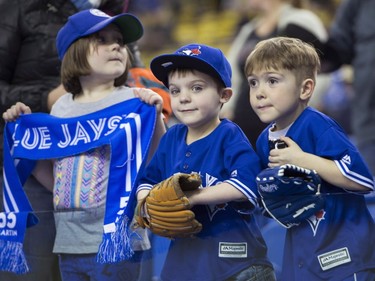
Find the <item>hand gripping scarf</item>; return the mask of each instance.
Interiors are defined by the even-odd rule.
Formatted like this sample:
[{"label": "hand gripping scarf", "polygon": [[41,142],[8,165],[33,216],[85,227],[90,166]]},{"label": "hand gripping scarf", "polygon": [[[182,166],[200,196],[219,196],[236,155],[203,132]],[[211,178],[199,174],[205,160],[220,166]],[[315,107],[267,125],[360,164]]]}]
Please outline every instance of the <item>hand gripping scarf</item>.
[{"label": "hand gripping scarf", "polygon": [[129,225],[133,217],[136,199],[134,186],[138,176],[143,170],[154,130],[156,115],[155,107],[146,104],[135,98],[87,115],[71,118],[59,118],[43,113],[38,113],[23,115],[15,122],[7,123],[4,130],[4,165],[3,169],[4,179],[3,188],[4,212],[0,214],[0,270],[10,271],[16,273],[25,273],[29,271],[26,259],[23,252],[23,242],[26,228],[35,225],[38,221],[23,189],[23,185],[31,173],[36,161],[40,159],[51,159],[75,155],[103,145],[109,144],[111,148],[111,157],[103,232],[103,239],[97,255],[97,261],[103,263],[117,262],[131,258],[134,252],[131,246],[131,239],[139,239],[131,230]]}]

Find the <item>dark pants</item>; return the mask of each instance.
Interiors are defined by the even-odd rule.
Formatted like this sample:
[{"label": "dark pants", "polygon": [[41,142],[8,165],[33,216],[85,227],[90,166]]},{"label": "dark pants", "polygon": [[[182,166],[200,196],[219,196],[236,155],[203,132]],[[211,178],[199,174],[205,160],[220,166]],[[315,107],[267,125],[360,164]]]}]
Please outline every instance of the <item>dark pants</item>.
[{"label": "dark pants", "polygon": [[228,281],[275,281],[276,279],[274,271],[271,267],[259,265],[255,265],[249,267],[242,271],[227,279],[225,280]]},{"label": "dark pants", "polygon": [[[0,271],[0,281],[61,281],[57,255],[53,254],[52,252],[55,236],[55,226],[53,214],[53,208],[52,193],[39,184],[33,177],[30,177],[25,184],[24,189],[36,215],[39,219],[39,223],[36,225],[27,229],[24,241],[24,250],[30,271],[26,274],[18,275],[8,272],[4,272]],[[4,211],[2,196],[2,176],[0,179],[1,183],[0,194],[1,195],[0,206],[1,211]]]},{"label": "dark pants", "polygon": [[60,265],[63,281],[136,281],[139,277],[141,268],[140,264],[142,256],[142,252],[135,252],[133,260],[115,263],[103,264],[96,262],[96,254],[60,254]]}]

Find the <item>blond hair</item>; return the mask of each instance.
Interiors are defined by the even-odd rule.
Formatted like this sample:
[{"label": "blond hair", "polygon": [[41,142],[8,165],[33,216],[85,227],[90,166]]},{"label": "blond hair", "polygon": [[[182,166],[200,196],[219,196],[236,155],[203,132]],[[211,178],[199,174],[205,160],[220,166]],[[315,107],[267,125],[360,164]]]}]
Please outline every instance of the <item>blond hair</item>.
[{"label": "blond hair", "polygon": [[296,77],[297,83],[301,82],[305,79],[312,79],[315,83],[317,73],[320,69],[320,61],[319,56],[313,46],[299,39],[286,37],[277,37],[261,41],[256,45],[254,50],[249,55],[246,60],[244,71],[246,76],[250,76],[254,71],[263,69],[268,70],[280,70],[285,69],[292,72]]},{"label": "blond hair", "polygon": [[[86,76],[90,74],[92,70],[88,62],[87,58],[90,51],[90,45],[94,43],[94,48],[96,48],[96,34],[94,34],[89,36],[80,38],[71,45],[68,49],[63,58],[61,68],[61,81],[66,91],[76,95],[82,92],[82,88],[80,82],[79,77]],[[114,86],[117,87],[125,84],[131,64],[131,55],[128,48],[126,46],[128,54],[128,59],[124,73],[120,76],[114,80]]]}]

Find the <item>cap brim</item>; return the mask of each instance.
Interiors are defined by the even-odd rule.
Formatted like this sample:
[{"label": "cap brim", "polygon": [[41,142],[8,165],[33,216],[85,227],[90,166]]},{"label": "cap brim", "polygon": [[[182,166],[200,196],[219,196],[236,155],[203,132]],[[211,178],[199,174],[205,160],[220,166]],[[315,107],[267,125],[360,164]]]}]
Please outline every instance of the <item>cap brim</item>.
[{"label": "cap brim", "polygon": [[195,58],[194,56],[190,56],[174,54],[168,55],[162,55],[155,58],[151,61],[150,66],[151,70],[156,78],[162,82],[166,87],[169,87],[168,79],[168,75],[171,70],[178,68],[184,68],[193,69],[207,74],[212,76],[213,75],[217,77],[221,81],[222,81],[221,77],[217,73],[214,67],[213,67],[208,63],[199,58]]},{"label": "cap brim", "polygon": [[108,25],[112,23],[116,24],[119,28],[123,36],[124,43],[126,44],[134,42],[138,40],[142,37],[143,33],[143,27],[141,23],[138,18],[130,14],[125,13],[109,18],[95,25],[85,32],[84,36],[92,34],[102,29]]}]

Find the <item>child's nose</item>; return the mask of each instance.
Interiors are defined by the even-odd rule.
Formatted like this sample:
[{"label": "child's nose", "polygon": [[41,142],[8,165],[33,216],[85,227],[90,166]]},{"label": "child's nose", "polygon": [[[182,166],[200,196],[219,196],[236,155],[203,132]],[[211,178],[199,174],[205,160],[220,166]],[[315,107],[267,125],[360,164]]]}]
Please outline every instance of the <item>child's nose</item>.
[{"label": "child's nose", "polygon": [[189,91],[181,90],[180,97],[180,102],[189,102],[191,100],[190,95],[188,92]]}]

